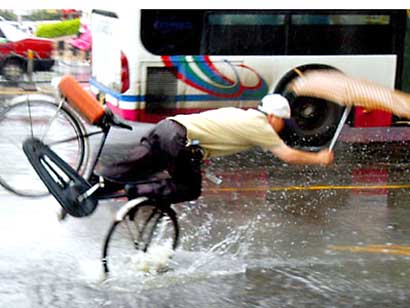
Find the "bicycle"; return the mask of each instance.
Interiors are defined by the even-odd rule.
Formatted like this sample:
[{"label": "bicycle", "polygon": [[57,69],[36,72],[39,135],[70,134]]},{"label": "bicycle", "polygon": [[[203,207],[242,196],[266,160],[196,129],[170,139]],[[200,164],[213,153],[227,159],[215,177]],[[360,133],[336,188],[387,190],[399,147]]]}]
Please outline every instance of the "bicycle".
[{"label": "bicycle", "polygon": [[41,197],[48,194],[47,189],[37,175],[24,155],[22,148],[24,140],[30,137],[41,140],[67,161],[77,171],[83,174],[89,161],[90,149],[88,138],[84,124],[69,105],[65,104],[63,99],[57,102],[55,97],[42,94],[28,94],[19,96],[2,106],[0,113],[0,149],[2,156],[2,163],[0,167],[0,184],[7,190],[17,195],[25,197]]},{"label": "bicycle", "polygon": [[[173,250],[177,248],[179,237],[179,228],[177,216],[169,201],[154,197],[139,196],[135,193],[137,185],[160,181],[167,177],[166,173],[161,172],[139,180],[111,180],[102,174],[97,174],[95,170],[111,127],[117,127],[125,129],[133,129],[128,125],[122,122],[100,104],[80,86],[76,80],[70,76],[66,76],[59,82],[59,91],[62,97],[60,110],[64,110],[64,104],[68,104],[87,122],[99,128],[102,136],[95,158],[91,163],[89,176],[82,176],[78,171],[41,139],[31,135],[23,141],[23,151],[31,165],[49,191],[62,206],[64,213],[76,217],[84,217],[93,213],[100,200],[122,198],[129,200],[118,210],[105,238],[102,253],[101,260],[105,275],[113,270],[118,271],[127,267],[130,260],[135,253],[140,251],[145,252],[156,245],[164,245]],[[90,135],[81,133],[76,136],[86,140]],[[69,142],[73,138],[68,138]]]}]

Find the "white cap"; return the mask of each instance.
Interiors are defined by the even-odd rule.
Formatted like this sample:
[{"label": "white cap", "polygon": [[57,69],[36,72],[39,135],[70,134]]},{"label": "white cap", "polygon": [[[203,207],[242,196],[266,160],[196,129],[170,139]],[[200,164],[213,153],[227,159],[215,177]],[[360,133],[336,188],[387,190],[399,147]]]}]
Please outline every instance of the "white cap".
[{"label": "white cap", "polygon": [[289,119],[291,115],[291,112],[288,100],[286,98],[279,94],[269,94],[262,98],[261,102],[258,106],[257,108],[261,111],[269,115],[271,114],[280,118],[282,118]]}]

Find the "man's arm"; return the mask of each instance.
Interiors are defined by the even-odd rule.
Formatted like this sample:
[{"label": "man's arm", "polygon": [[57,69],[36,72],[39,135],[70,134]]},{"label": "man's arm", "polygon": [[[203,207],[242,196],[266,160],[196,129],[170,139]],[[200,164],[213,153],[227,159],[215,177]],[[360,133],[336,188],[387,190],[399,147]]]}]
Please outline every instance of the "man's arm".
[{"label": "man's arm", "polygon": [[301,164],[324,165],[329,165],[333,162],[334,158],[333,152],[328,150],[329,149],[324,149],[318,152],[308,152],[295,149],[290,147],[285,144],[282,144],[271,149],[271,152],[280,159],[285,162],[291,164]]}]

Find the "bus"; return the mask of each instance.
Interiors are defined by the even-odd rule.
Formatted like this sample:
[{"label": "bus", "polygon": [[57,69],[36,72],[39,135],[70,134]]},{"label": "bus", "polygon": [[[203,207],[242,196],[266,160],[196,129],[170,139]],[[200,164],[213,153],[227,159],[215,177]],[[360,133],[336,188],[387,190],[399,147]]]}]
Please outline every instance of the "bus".
[{"label": "bus", "polygon": [[[145,122],[156,122],[170,115],[197,112],[227,106],[246,108],[255,107],[263,96],[269,93],[279,93],[285,95],[287,86],[293,79],[310,69],[335,69],[355,77],[366,79],[387,87],[401,89],[402,83],[406,28],[408,17],[405,10],[210,10],[145,9],[133,11],[107,11],[95,9],[91,13],[92,57],[90,88],[100,101],[126,120]],[[332,138],[343,110],[339,105],[316,98],[297,97],[291,99],[292,119],[288,120],[281,136],[287,143],[308,146],[323,146]],[[364,110],[356,107],[350,115],[349,123],[354,126],[390,126],[404,122],[385,112]]]}]

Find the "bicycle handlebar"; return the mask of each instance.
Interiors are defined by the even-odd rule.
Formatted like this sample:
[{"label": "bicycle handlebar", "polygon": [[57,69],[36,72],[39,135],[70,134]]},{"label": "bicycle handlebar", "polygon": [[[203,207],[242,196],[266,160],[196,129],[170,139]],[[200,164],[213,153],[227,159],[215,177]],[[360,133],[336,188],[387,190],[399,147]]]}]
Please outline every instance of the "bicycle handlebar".
[{"label": "bicycle handlebar", "polygon": [[113,126],[125,129],[131,130],[133,129],[132,126],[129,125],[121,121],[114,115],[110,109],[106,108],[105,109],[105,115],[104,120],[105,124],[110,125],[108,126]]}]

